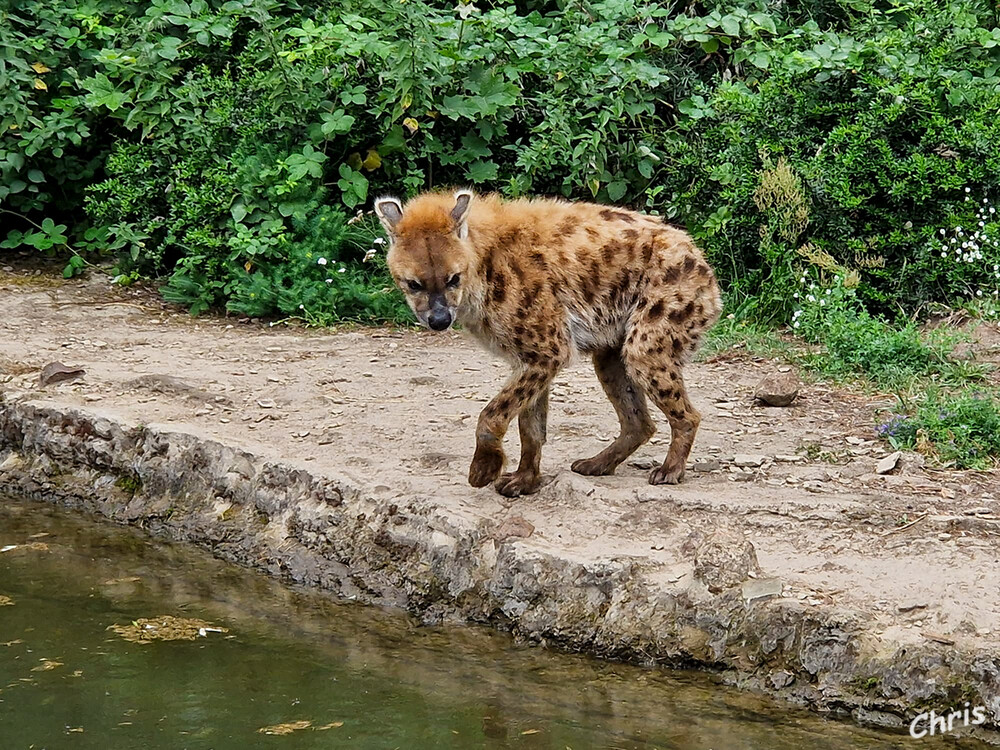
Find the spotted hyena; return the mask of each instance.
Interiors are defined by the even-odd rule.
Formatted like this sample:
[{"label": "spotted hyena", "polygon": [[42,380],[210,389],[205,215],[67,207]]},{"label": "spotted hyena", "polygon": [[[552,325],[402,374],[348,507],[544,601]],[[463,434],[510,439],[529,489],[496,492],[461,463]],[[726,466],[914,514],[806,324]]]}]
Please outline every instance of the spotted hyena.
[{"label": "spotted hyena", "polygon": [[[650,484],[680,483],[701,417],[689,400],[680,370],[702,335],[717,320],[722,305],[715,276],[689,235],[650,216],[607,206],[550,199],[507,200],[460,191],[424,193],[403,205],[391,196],[376,201],[376,212],[390,237],[388,267],[420,323],[439,332],[458,322],[488,348],[505,356],[515,366],[511,378],[480,414],[469,483],[478,488],[495,481],[497,491],[510,497],[533,492],[539,487],[541,447],[545,443],[549,385],[575,349],[591,355],[598,378],[618,415],[621,434],[597,455],[575,461],[571,470],[584,475],[608,475],[655,433],[655,427],[647,409],[646,396],[664,413],[672,429],[671,443],[664,463],[649,474]],[[502,441],[513,417],[518,417],[522,456],[517,470],[505,474]]]}]

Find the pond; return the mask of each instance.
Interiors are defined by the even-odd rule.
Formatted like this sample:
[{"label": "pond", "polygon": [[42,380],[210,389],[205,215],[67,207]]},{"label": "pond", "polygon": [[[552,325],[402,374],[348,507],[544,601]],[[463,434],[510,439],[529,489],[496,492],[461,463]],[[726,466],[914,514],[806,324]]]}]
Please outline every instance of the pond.
[{"label": "pond", "polygon": [[[260,574],[228,565],[193,547],[157,542],[136,531],[90,521],[42,505],[0,499],[0,598],[0,692],[0,746],[5,750],[140,748],[238,750],[249,748],[482,748],[759,750],[879,750],[915,746],[910,737],[865,729],[717,685],[709,675],[640,668],[518,645],[505,635],[465,626],[422,627],[403,614],[332,601],[322,594],[283,586]],[[158,640],[165,635],[183,635],[188,624],[194,640]],[[920,747],[956,747],[925,739]]]}]

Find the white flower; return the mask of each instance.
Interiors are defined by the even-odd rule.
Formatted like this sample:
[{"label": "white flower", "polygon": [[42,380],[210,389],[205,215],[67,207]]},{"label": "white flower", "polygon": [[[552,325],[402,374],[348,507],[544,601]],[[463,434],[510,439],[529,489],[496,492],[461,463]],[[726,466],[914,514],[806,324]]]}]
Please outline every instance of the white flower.
[{"label": "white flower", "polygon": [[321,257],[317,260],[317,264],[323,266],[327,265],[328,262],[326,258],[322,257]]},{"label": "white flower", "polygon": [[368,250],[363,258],[363,262],[370,262],[374,258],[377,253],[377,249],[373,247]]},{"label": "white flower", "polygon": [[988,199],[984,197],[982,201],[984,204],[988,204]]},{"label": "white flower", "polygon": [[982,292],[981,290],[977,290],[976,295],[977,297],[981,297],[982,296]]},{"label": "white flower", "polygon": [[796,299],[800,298],[799,297],[799,292],[798,294],[797,292],[793,294],[793,298]]},{"label": "white flower", "polygon": [[793,325],[794,328],[799,328],[800,326],[800,324],[797,320]]},{"label": "white flower", "polygon": [[939,232],[942,236],[946,234],[946,233],[945,229],[941,228],[939,231]]},{"label": "white flower", "polygon": [[991,214],[995,214],[995,209],[994,207],[990,207],[989,212]]},{"label": "white flower", "polygon": [[820,303],[821,306],[825,306],[826,302],[825,299],[820,299],[819,303]]},{"label": "white flower", "polygon": [[946,258],[947,257],[947,253],[946,252],[942,252],[941,255],[942,258]]},{"label": "white flower", "polygon": [[345,268],[347,267],[342,267],[338,269],[338,273],[345,273],[347,269]]},{"label": "white flower", "polygon": [[374,244],[379,245],[381,245],[385,243],[385,239],[381,237],[378,237],[373,240]]},{"label": "white flower", "polygon": [[970,187],[966,187],[965,190],[966,193],[970,193],[971,192],[971,188]]},{"label": "white flower", "polygon": [[811,302],[813,302],[817,299],[814,297],[815,296],[811,294],[807,296],[807,300]]},{"label": "white flower", "polygon": [[324,281],[328,284],[330,284],[334,281],[333,280],[332,278],[328,278]]},{"label": "white flower", "polygon": [[299,307],[300,310],[304,310],[304,305],[302,304],[300,304]]},{"label": "white flower", "polygon": [[830,295],[832,290],[831,289],[827,289],[825,292],[826,295]]}]

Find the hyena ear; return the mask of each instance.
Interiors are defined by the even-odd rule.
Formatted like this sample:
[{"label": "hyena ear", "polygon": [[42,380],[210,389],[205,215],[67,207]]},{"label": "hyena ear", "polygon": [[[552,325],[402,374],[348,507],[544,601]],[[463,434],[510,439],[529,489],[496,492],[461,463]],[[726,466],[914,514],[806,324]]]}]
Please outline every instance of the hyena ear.
[{"label": "hyena ear", "polygon": [[467,222],[470,209],[473,198],[472,192],[468,190],[460,190],[455,193],[456,203],[450,214],[450,216],[454,223],[454,230],[460,239],[466,239],[468,235],[468,226]]},{"label": "hyena ear", "polygon": [[375,201],[375,211],[381,223],[390,237],[396,236],[396,227],[402,217],[402,206],[399,200],[394,197],[389,196],[380,198]]}]

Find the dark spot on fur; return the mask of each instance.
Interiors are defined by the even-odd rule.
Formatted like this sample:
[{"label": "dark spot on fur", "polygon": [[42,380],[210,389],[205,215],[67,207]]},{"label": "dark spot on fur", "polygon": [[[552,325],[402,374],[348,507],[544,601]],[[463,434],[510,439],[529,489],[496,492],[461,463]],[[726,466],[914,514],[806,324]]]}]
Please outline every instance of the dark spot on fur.
[{"label": "dark spot on fur", "polygon": [[657,320],[663,315],[664,307],[662,300],[659,300],[651,306],[647,314],[650,320]]},{"label": "dark spot on fur", "polygon": [[547,262],[544,256],[541,252],[535,251],[530,254],[529,258],[540,270],[545,271],[547,270]]},{"label": "dark spot on fur", "polygon": [[684,421],[686,416],[686,412],[682,409],[672,409],[670,412],[670,418],[680,421]]},{"label": "dark spot on fur", "polygon": [[682,308],[675,309],[670,312],[669,317],[672,322],[678,323],[691,317],[694,311],[694,301],[688,301],[688,303]]},{"label": "dark spot on fur", "polygon": [[671,371],[669,375],[670,375],[670,379],[673,381],[677,381],[679,380],[679,376],[678,372],[675,371]]},{"label": "dark spot on fur", "polygon": [[575,232],[577,223],[575,219],[571,217],[568,217],[562,221],[555,231],[555,238],[560,239],[567,237]]},{"label": "dark spot on fur", "polygon": [[[489,291],[490,302],[494,305],[499,305],[503,303],[506,297],[506,278],[504,274],[498,271],[492,274],[488,271],[487,276],[487,284]],[[492,280],[489,278],[492,275]]]},{"label": "dark spot on fur", "polygon": [[684,351],[685,345],[683,341],[679,338],[674,338],[672,342],[672,350],[674,356],[678,356]]},{"label": "dark spot on fur", "polygon": [[696,263],[694,257],[689,255],[690,256],[686,256],[683,262],[683,271],[685,274],[689,274],[695,269]]},{"label": "dark spot on fur", "polygon": [[523,283],[525,279],[525,274],[524,270],[521,266],[517,261],[518,260],[512,258],[509,263],[510,271],[516,276],[519,281]]},{"label": "dark spot on fur", "polygon": [[680,268],[677,266],[671,266],[664,272],[663,277],[664,283],[671,284],[679,280],[680,276]]},{"label": "dark spot on fur", "polygon": [[638,236],[638,232],[633,229],[624,229],[621,234],[624,238],[630,240],[635,240]]},{"label": "dark spot on fur", "polygon": [[596,240],[600,237],[600,233],[593,228],[588,226],[589,227],[585,227],[585,231],[592,240]]},{"label": "dark spot on fur", "polygon": [[605,244],[601,247],[601,252],[604,259],[605,263],[609,265],[613,263],[616,257],[621,252],[621,246],[617,241],[612,241]]},{"label": "dark spot on fur", "polygon": [[635,219],[632,215],[620,211],[616,211],[609,209],[600,210],[600,217],[607,221],[612,221],[616,220],[628,223],[634,223]]},{"label": "dark spot on fur", "polygon": [[648,304],[648,299],[642,298],[637,302],[636,310],[641,312]]},{"label": "dark spot on fur", "polygon": [[537,281],[535,284],[523,288],[522,290],[520,302],[521,307],[525,309],[532,307],[533,303],[539,298],[543,287]]}]

